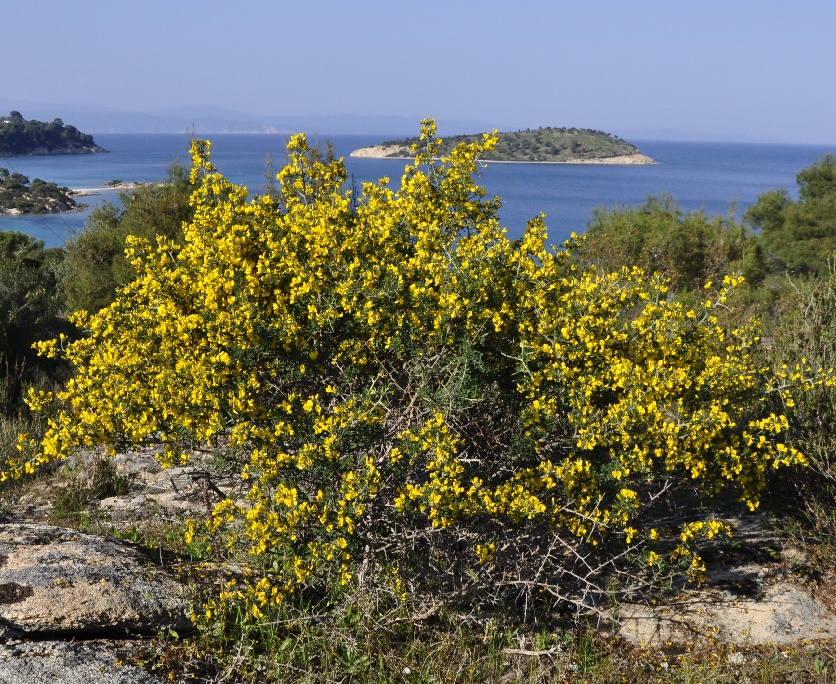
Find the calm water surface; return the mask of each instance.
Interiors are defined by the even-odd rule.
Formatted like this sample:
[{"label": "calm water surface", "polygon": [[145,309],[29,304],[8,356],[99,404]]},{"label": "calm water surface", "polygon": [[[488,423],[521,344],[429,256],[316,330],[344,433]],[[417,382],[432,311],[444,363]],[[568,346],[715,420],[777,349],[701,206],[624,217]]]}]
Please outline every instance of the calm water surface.
[{"label": "calm water surface", "polygon": [[[572,232],[583,232],[595,208],[642,204],[649,195],[672,194],[682,209],[727,215],[733,206],[738,216],[766,190],[784,186],[795,197],[795,174],[835,148],[816,146],[653,141],[632,140],[640,150],[660,163],[653,166],[618,166],[514,164],[492,164],[482,171],[480,181],[490,194],[502,197],[501,220],[511,238],[520,237],[528,219],[544,211],[552,242],[559,244]],[[187,139],[181,135],[98,135],[95,142],[109,150],[111,154],[0,158],[0,166],[75,189],[104,186],[111,179],[152,182],[165,177],[167,167],[175,160],[187,162]],[[251,193],[263,192],[266,154],[271,154],[278,166],[284,159],[284,136],[275,135],[212,135],[212,157],[219,170],[235,183],[246,185]],[[82,200],[91,206],[85,211],[49,216],[0,217],[0,229],[23,231],[45,241],[48,246],[61,246],[69,234],[82,228],[91,208],[103,200],[118,201],[118,192],[106,191]],[[387,175],[396,188],[405,164],[404,160],[374,160],[348,157],[351,150],[381,142],[384,137],[331,135],[337,155],[344,156],[347,169],[358,185]]]}]

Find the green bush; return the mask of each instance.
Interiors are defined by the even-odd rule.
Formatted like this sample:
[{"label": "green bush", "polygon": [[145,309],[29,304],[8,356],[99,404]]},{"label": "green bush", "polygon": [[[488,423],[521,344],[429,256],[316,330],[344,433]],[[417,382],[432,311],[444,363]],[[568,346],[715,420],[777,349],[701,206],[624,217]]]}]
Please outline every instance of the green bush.
[{"label": "green bush", "polygon": [[177,242],[182,241],[182,225],[193,216],[189,201],[192,190],[187,171],[175,164],[169,168],[167,180],[160,184],[141,186],[120,194],[121,208],[107,201],[94,209],[82,230],[67,241],[65,262],[62,277],[62,286],[67,306],[71,311],[80,310],[97,311],[113,302],[118,288],[128,283],[135,275],[125,255],[126,238],[131,235],[152,241],[158,236]]},{"label": "green bush", "polygon": [[649,197],[644,205],[639,207],[618,207],[596,210],[579,247],[579,255],[582,262],[594,264],[603,272],[610,272],[625,267],[638,267],[647,273],[658,273],[669,279],[674,292],[699,290],[706,281],[721,279],[725,275],[745,269],[744,260],[749,244],[749,237],[744,227],[733,220],[717,216],[708,218],[705,213],[696,211],[684,214],[670,195]]},{"label": "green bush", "polygon": [[33,342],[69,332],[71,327],[63,317],[63,309],[58,287],[58,275],[63,257],[63,250],[55,248],[45,249],[43,242],[18,232],[0,231],[0,414],[8,415],[21,407],[21,396],[26,385],[36,384],[44,388],[51,388],[50,378],[57,379],[60,375],[60,365],[51,360],[40,358],[32,348]]},{"label": "green bush", "polygon": [[[802,395],[788,413],[795,437],[793,442],[807,457],[810,468],[795,472],[791,482],[795,486],[795,493],[787,486],[788,480],[783,478],[776,488],[776,498],[785,505],[799,505],[807,524],[807,534],[828,547],[831,567],[836,567],[836,512],[833,508],[836,493],[836,389],[826,385],[813,388]],[[820,371],[831,371],[836,365],[836,274],[826,278],[802,280],[784,297],[780,318],[775,322],[769,360],[777,367],[803,364]]]},{"label": "green bush", "polygon": [[791,200],[786,190],[780,189],[764,193],[746,212],[745,221],[760,233],[757,239],[763,250],[763,264],[768,272],[777,273],[789,272],[794,275],[810,275],[827,276],[836,261],[836,158],[828,154],[810,167],[801,171],[797,176],[800,198],[796,201]]}]

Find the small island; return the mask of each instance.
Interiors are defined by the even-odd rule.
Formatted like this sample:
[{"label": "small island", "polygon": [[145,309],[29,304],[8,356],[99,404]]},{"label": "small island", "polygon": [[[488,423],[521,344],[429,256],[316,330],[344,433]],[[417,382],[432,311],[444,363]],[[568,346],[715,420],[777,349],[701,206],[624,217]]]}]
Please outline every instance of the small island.
[{"label": "small island", "polygon": [[12,111],[9,116],[0,116],[0,156],[25,156],[38,155],[104,153],[108,151],[95,144],[93,136],[81,132],[73,126],[64,124],[59,117],[49,123],[33,120],[27,120],[17,111]]},{"label": "small island", "polygon": [[[484,161],[529,163],[610,164],[656,164],[654,160],[640,153],[638,148],[618,137],[601,131],[588,129],[548,127],[498,133],[498,142],[495,149],[482,155]],[[402,159],[413,158],[412,145],[420,141],[418,137],[388,141],[375,146],[363,148],[353,151],[350,156],[373,158],[395,158]],[[443,138],[441,153],[446,155],[459,143],[481,141],[481,135],[458,135]]]},{"label": "small island", "polygon": [[85,206],[77,204],[71,196],[74,192],[65,187],[59,187],[55,184],[36,178],[29,182],[29,178],[19,173],[11,173],[5,168],[0,168],[0,215],[35,214],[48,214],[65,212],[83,208]]}]

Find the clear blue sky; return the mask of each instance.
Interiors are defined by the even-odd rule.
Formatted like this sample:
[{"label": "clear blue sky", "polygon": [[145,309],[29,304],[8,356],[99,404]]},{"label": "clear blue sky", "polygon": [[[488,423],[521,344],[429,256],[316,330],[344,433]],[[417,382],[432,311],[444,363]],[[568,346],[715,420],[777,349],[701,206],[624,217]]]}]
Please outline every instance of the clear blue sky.
[{"label": "clear blue sky", "polygon": [[420,2],[349,0],[141,0],[3,0],[0,10],[2,57],[0,95],[5,99],[141,112],[193,106],[216,106],[251,114],[386,114],[480,121],[501,127],[576,126],[631,133],[671,130],[730,139],[836,144],[836,1],[832,0],[549,0],[424,0]]}]

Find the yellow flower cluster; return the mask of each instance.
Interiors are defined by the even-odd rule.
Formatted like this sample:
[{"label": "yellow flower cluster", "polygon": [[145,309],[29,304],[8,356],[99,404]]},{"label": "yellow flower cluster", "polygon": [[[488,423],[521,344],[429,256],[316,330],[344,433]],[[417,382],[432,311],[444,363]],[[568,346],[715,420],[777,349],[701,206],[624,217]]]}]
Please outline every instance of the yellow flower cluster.
[{"label": "yellow flower cluster", "polygon": [[[399,597],[409,586],[397,571],[409,554],[390,556],[399,536],[466,529],[471,561],[486,569],[522,546],[508,542],[497,548],[496,535],[537,528],[598,544],[607,539],[652,543],[657,533],[641,534],[637,522],[654,491],[680,480],[709,493],[733,486],[744,504],[755,508],[768,470],[804,461],[788,443],[781,402],[790,403],[792,386],[817,381],[803,369],[771,371],[758,365],[748,351],[758,339],[754,327],[726,331],[713,313],[738,282],[731,279],[694,311],[668,298],[666,283],[634,269],[602,276],[574,266],[565,251],[550,250],[542,217],[532,220],[520,241],[508,241],[496,218],[497,206],[474,181],[479,154],[495,146],[495,137],[460,147],[439,161],[434,122],[425,121],[416,157],[395,192],[384,178],[354,195],[344,189],[345,166],[317,160],[301,134],[290,139],[287,164],[278,175],[282,198],[247,198],[247,191],[228,182],[209,161],[209,142],[193,144],[194,220],[184,228],[185,243],[128,241],[137,276],[108,308],[94,314],[78,312],[73,320],[88,333],[81,340],[44,342],[42,354],[63,354],[77,370],[63,392],[30,397],[30,406],[48,415],[49,429],[34,458],[20,460],[12,476],[70,454],[78,447],[161,444],[164,465],[185,462],[194,447],[222,442],[251,486],[245,501],[221,501],[207,526],[187,528],[188,542],[202,535],[252,569],[244,581],[226,586],[207,612],[215,615],[228,603],[242,603],[256,620],[297,587],[319,582],[350,586],[362,567],[378,567]],[[683,545],[694,535],[720,533],[708,522],[683,530]]]}]

